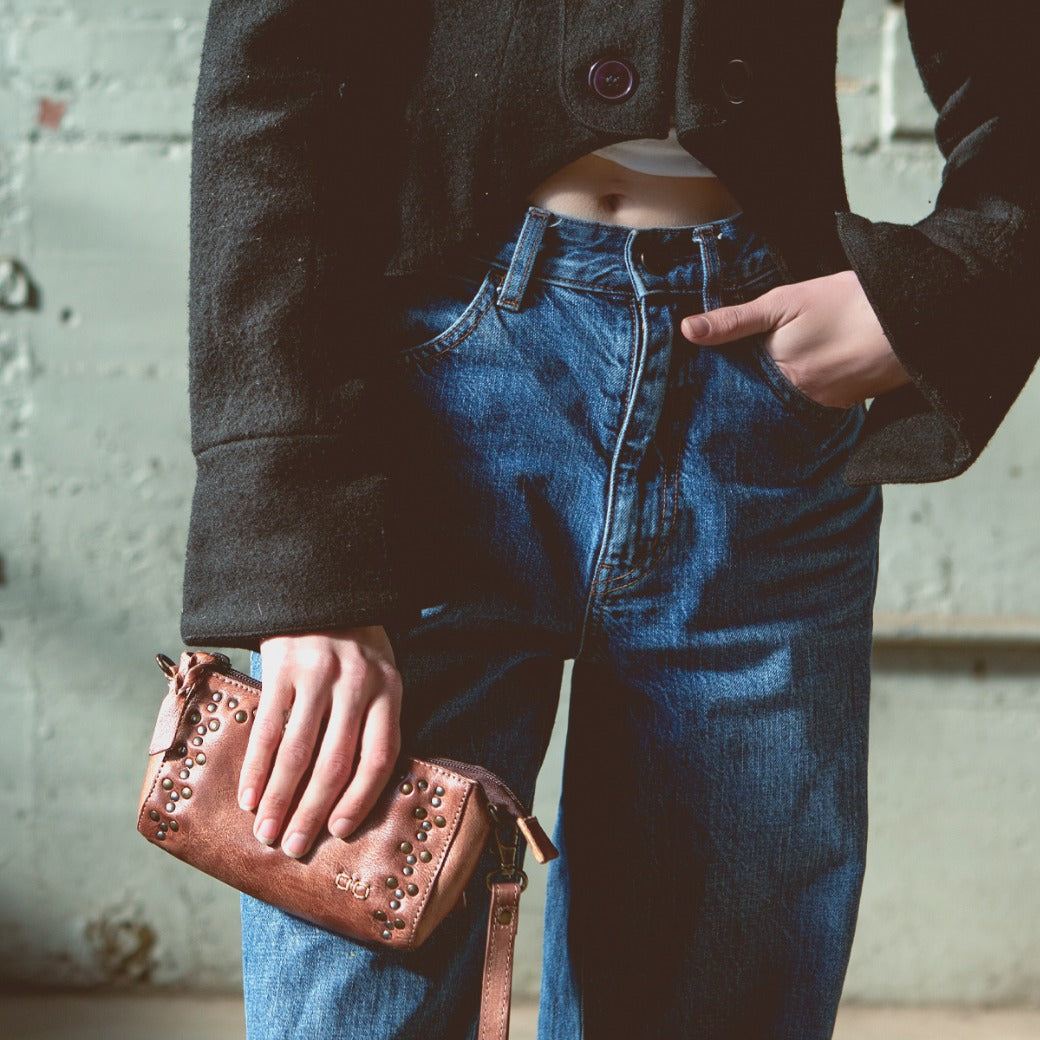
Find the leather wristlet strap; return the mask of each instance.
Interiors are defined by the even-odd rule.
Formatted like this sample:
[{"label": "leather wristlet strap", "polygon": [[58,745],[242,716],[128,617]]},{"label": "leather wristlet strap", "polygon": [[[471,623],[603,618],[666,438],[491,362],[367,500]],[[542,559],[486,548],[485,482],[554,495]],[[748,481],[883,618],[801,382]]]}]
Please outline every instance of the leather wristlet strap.
[{"label": "leather wristlet strap", "polygon": [[491,891],[478,1040],[508,1040],[514,945],[517,932],[519,901],[523,886],[518,881],[496,881],[490,885]]}]

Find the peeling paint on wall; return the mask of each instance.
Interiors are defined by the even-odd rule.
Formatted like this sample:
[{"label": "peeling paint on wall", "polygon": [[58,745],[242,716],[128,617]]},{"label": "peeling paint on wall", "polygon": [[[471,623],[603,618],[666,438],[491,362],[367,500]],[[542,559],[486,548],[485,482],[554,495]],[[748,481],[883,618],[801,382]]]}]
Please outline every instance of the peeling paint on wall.
[{"label": "peeling paint on wall", "polygon": [[150,982],[156,965],[155,956],[157,937],[152,925],[136,919],[113,914],[104,916],[87,924],[85,928],[85,938],[94,963],[103,981],[115,985],[142,984]]},{"label": "peeling paint on wall", "polygon": [[38,105],[37,124],[42,127],[49,129],[57,129],[61,126],[62,120],[68,108],[68,103],[64,101],[56,101],[49,98],[41,98]]}]

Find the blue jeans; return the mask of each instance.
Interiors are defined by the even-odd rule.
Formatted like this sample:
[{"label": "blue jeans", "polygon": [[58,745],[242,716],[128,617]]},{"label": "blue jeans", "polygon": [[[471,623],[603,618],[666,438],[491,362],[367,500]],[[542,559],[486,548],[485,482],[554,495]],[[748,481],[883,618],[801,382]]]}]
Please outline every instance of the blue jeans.
[{"label": "blue jeans", "polygon": [[[529,800],[549,737],[564,659],[575,658],[558,842],[562,853],[550,873],[539,1037],[544,1039],[822,1040],[830,1036],[852,940],[864,861],[869,660],[880,494],[843,483],[842,470],[864,412],[820,406],[788,382],[756,338],[720,349],[694,348],[677,331],[682,316],[756,296],[782,280],[769,251],[742,215],[690,228],[640,230],[568,219],[532,207],[508,239],[443,271],[403,279],[394,324],[399,341],[398,395],[411,422],[411,457],[400,460],[415,553],[438,563],[451,594],[393,637],[405,684],[403,730],[406,749],[484,763]],[[420,951],[403,955],[346,941],[247,898],[242,915],[249,1038],[460,1040],[475,1033],[487,898],[479,870],[467,902]]]}]

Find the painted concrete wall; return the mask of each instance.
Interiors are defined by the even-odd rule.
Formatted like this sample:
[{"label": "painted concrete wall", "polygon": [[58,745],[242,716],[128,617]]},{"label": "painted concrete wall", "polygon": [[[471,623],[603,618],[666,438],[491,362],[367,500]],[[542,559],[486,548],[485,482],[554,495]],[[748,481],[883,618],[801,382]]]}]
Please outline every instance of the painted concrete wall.
[{"label": "painted concrete wall", "polygon": [[[147,847],[132,829],[144,751],[162,686],[147,651],[176,651],[180,569],[193,467],[188,449],[184,363],[190,113],[205,0],[0,0],[0,258],[12,258],[0,294],[14,309],[0,309],[0,719],[0,979],[43,984],[154,983],[221,989],[238,983],[234,894]],[[1040,769],[1040,611],[1036,594],[1039,389],[1034,380],[981,462],[966,476],[945,485],[889,490],[884,530],[872,744],[872,825],[870,865],[848,993],[857,999],[895,1002],[1040,1000],[1040,836],[1035,825]],[[927,212],[940,180],[929,111],[906,48],[900,9],[881,0],[849,0],[843,28],[839,84],[853,207],[874,218],[913,219]],[[539,889],[533,886],[522,934],[520,989],[536,986]],[[555,749],[540,787],[541,815],[551,821],[560,753]]]}]

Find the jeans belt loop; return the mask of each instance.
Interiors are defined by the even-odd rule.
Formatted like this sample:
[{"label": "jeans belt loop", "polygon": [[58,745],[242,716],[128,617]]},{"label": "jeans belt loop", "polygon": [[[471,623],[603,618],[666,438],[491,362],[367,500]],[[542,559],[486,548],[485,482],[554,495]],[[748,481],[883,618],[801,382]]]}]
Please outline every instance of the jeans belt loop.
[{"label": "jeans belt loop", "polygon": [[500,308],[515,312],[519,311],[542,240],[544,232],[553,216],[550,212],[534,207],[529,207],[526,212],[524,221],[504,280],[498,292],[497,304]]}]

